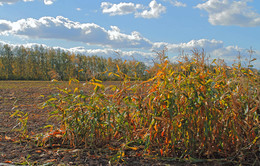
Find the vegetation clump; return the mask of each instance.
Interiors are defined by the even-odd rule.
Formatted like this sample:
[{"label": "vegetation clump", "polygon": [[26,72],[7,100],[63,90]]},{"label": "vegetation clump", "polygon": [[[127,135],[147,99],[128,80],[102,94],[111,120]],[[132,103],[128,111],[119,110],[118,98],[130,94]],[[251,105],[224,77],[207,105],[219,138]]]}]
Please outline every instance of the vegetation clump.
[{"label": "vegetation clump", "polygon": [[[158,53],[159,61],[146,72],[152,75],[149,80],[141,81],[137,75],[127,76],[117,64],[117,72],[104,72],[108,77],[112,75],[122,80],[119,85],[104,86],[101,80],[94,78],[86,82],[84,86],[91,86],[93,91],[85,93],[78,87],[71,89],[67,88],[61,89],[59,93],[54,95],[45,103],[44,107],[52,106],[54,108],[50,113],[50,118],[54,118],[59,121],[59,126],[46,133],[40,141],[41,146],[51,142],[69,145],[73,147],[107,147],[112,151],[116,151],[118,155],[116,159],[124,158],[129,150],[135,152],[137,156],[155,156],[167,159],[198,161],[203,161],[207,159],[214,159],[225,162],[259,164],[260,132],[259,117],[260,113],[259,104],[259,92],[260,80],[259,75],[248,67],[242,67],[240,62],[229,67],[220,61],[213,60],[212,64],[206,64],[205,53],[194,50],[190,59],[186,57],[176,65],[169,63],[164,50]],[[70,80],[70,85],[78,80]]]}]

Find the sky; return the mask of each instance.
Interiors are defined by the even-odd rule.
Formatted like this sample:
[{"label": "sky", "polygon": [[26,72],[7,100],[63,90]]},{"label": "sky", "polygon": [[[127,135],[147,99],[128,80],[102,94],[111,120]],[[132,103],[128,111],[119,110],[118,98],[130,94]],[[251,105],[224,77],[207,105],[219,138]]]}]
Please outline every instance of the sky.
[{"label": "sky", "polygon": [[137,0],[112,0],[108,1],[102,0],[0,0],[0,44],[21,45],[28,47],[38,44],[47,47],[61,48],[68,51],[83,53],[87,55],[96,55],[106,57],[115,57],[119,56],[125,59],[135,59],[150,64],[156,55],[155,51],[159,51],[166,47],[167,49],[167,55],[172,62],[178,60],[180,53],[191,54],[193,49],[204,49],[206,54],[213,59],[224,59],[227,64],[233,64],[240,52],[243,59],[249,59],[248,49],[252,48],[254,50],[253,57],[258,59],[253,62],[255,68],[260,68],[260,0],[147,0],[143,1]]}]

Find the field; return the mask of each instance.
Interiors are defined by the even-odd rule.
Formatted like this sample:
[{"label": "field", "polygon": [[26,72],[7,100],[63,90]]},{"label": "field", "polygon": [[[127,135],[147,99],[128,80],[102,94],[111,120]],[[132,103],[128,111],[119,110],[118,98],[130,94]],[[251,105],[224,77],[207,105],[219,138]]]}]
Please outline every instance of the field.
[{"label": "field", "polygon": [[[61,88],[68,86],[68,82],[60,82],[58,85],[52,82],[46,81],[0,81],[0,163],[34,165],[43,164],[61,164],[67,165],[78,164],[87,165],[85,164],[96,165],[100,164],[107,165],[110,159],[114,154],[108,153],[107,150],[102,150],[101,148],[93,149],[85,149],[65,147],[58,147],[54,148],[46,147],[39,147],[29,141],[22,141],[20,142],[18,138],[19,134],[13,129],[18,123],[16,118],[10,118],[11,114],[18,109],[29,114],[28,125],[28,131],[32,133],[42,132],[42,126],[47,125],[48,113],[47,109],[41,109],[43,103],[48,98],[41,95],[48,96],[58,91],[52,86],[56,85]],[[130,158],[126,161],[131,164],[142,164],[146,165],[170,163],[166,161],[155,161],[150,158],[146,158],[137,157],[135,158]],[[118,84],[118,82],[105,82],[106,86]],[[58,124],[54,120],[51,124]],[[185,165],[184,162],[180,162],[180,165]],[[85,89],[86,93],[88,90],[86,87]]]},{"label": "field", "polygon": [[[26,141],[18,141],[19,134],[13,129],[17,124],[17,119],[9,117],[18,109],[31,115],[28,120],[28,130],[32,133],[42,132],[42,127],[47,124],[49,113],[47,109],[41,109],[42,105],[48,98],[43,96],[48,96],[53,94],[58,91],[54,86],[62,88],[69,86],[67,82],[54,83],[49,81],[0,81],[0,153],[0,163],[21,164],[26,164],[24,165],[33,164],[62,164],[66,165],[79,164],[86,165],[84,164],[95,165],[101,164],[105,165],[109,164],[109,160],[114,154],[100,148],[94,149],[78,149],[67,147],[58,147],[54,148],[46,147],[37,147],[36,144]],[[145,158],[141,157],[127,158],[125,162],[131,164],[156,165],[163,165],[169,163],[178,163],[178,165],[184,165],[191,164],[183,161],[181,162],[157,160],[147,157]],[[105,86],[120,84],[117,82],[104,82]],[[87,92],[89,88],[84,88],[85,92]],[[55,121],[51,124],[58,124]],[[201,163],[209,163],[204,161]],[[82,81],[80,85],[83,85]]]},{"label": "field", "polygon": [[194,51],[194,57],[189,60],[179,61],[179,65],[173,65],[169,63],[163,52],[159,56],[160,62],[156,64],[148,71],[152,76],[149,80],[142,81],[137,78],[132,78],[122,72],[118,65],[116,73],[110,72],[108,76],[113,75],[121,79],[121,82],[103,82],[94,78],[87,82],[80,82],[74,78],[67,82],[28,82],[0,81],[1,138],[1,154],[0,162],[26,164],[84,164],[94,165],[101,164],[106,165],[110,164],[139,165],[163,165],[168,164],[187,165],[191,164],[206,165],[210,164],[217,165],[258,165],[260,161],[259,157],[260,153],[259,102],[259,74],[250,68],[250,61],[248,67],[242,67],[240,63],[227,67],[223,62],[214,60],[210,65],[206,63],[205,55]]}]

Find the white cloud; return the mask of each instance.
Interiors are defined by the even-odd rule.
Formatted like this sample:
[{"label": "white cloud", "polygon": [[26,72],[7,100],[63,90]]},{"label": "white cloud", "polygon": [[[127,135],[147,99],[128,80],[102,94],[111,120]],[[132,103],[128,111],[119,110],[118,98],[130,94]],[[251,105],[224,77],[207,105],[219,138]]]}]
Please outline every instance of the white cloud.
[{"label": "white cloud", "polygon": [[173,6],[178,7],[186,7],[187,5],[186,4],[181,2],[177,0],[164,0],[162,1],[170,2]]},{"label": "white cloud", "polygon": [[81,11],[81,8],[76,8],[77,11]]},{"label": "white cloud", "polygon": [[102,10],[103,8],[102,12],[108,14],[112,16],[119,15],[125,15],[137,12],[137,9],[140,9],[144,7],[140,4],[128,3],[124,3],[122,2],[118,4],[113,4],[109,2],[102,2],[101,5]]},{"label": "white cloud", "polygon": [[197,5],[196,8],[207,11],[209,15],[209,22],[213,25],[223,25],[227,26],[232,25],[244,27],[251,27],[260,26],[260,14],[255,12],[252,8],[247,5],[248,1],[249,2],[253,0],[242,0],[238,1],[224,0],[208,0],[207,2],[200,4]]},{"label": "white cloud", "polygon": [[[0,6],[4,4],[13,4],[19,1],[22,1],[20,0],[0,0]],[[44,4],[47,5],[52,5],[55,0],[44,0]],[[33,0],[22,0],[25,2],[31,2],[35,0]]]},{"label": "white cloud", "polygon": [[5,20],[0,20],[0,35],[9,34],[22,36],[32,38],[58,39],[63,39],[71,41],[82,42],[91,45],[95,45],[111,47],[116,48],[151,48],[152,44],[149,40],[141,36],[141,34],[135,31],[130,34],[121,33],[119,28],[115,26],[111,26],[111,29],[107,30],[99,25],[92,23],[84,23],[74,22],[68,19],[61,16],[57,16],[56,18],[52,17],[43,17],[37,20],[32,18],[24,19],[19,20],[15,22],[9,22]]},{"label": "white cloud", "polygon": [[9,21],[4,20],[0,20],[0,33],[3,32],[8,31],[12,29],[11,24],[11,22]]},{"label": "white cloud", "polygon": [[[6,20],[0,20],[0,35],[11,35],[34,39],[61,39],[70,41],[81,42],[90,45],[100,46],[103,48],[97,49],[87,49],[80,47],[71,48],[69,51],[75,51],[87,54],[88,55],[100,55],[105,57],[110,56],[115,56],[115,51],[119,52],[125,59],[134,57],[137,60],[149,62],[155,55],[150,51],[155,50],[162,50],[165,45],[168,49],[170,59],[174,60],[182,50],[189,54],[195,48],[200,49],[204,49],[207,54],[211,55],[212,58],[221,58],[231,64],[238,54],[238,51],[243,51],[244,55],[245,49],[234,46],[224,46],[224,41],[204,39],[193,40],[183,43],[176,43],[156,42],[154,43],[144,37],[138,32],[135,31],[130,34],[126,34],[121,32],[119,27],[115,26],[111,26],[110,29],[106,29],[94,23],[83,23],[75,22],[61,16],[55,17],[43,17],[39,19],[27,18],[29,19],[22,19],[15,22],[11,22]],[[260,60],[256,60],[255,64],[260,64]],[[259,50],[255,55],[260,56]],[[130,49],[133,51],[125,51],[125,49]]]},{"label": "white cloud", "polygon": [[90,55],[88,56],[95,55],[101,56],[106,58],[109,57],[114,57],[121,56],[119,57],[125,60],[132,60],[133,58],[138,61],[146,62],[151,62],[151,60],[155,58],[155,54],[150,52],[149,53],[140,51],[123,51],[119,49],[112,49],[108,48],[102,49],[87,49],[83,47],[73,47],[75,48],[66,49],[67,51],[81,53],[85,55]]},{"label": "white cloud", "polygon": [[162,42],[154,43],[153,49],[157,50],[161,50],[162,48],[166,46],[169,51],[175,53],[179,53],[177,52],[183,51],[188,52],[196,48],[197,49],[203,49],[207,52],[210,52],[217,49],[222,48],[223,48],[223,41],[218,41],[213,39],[213,40],[204,39],[200,39],[198,40],[192,40],[186,43],[173,44],[167,43]]},{"label": "white cloud", "polygon": [[55,0],[44,0],[44,4],[47,5],[52,5]]},{"label": "white cloud", "polygon": [[[156,50],[161,50],[166,46],[170,55],[173,54],[176,56],[171,56],[170,59],[172,61],[176,61],[178,58],[177,54],[181,55],[183,50],[186,54],[190,55],[194,49],[202,50],[203,49],[205,51],[206,55],[210,55],[211,59],[224,59],[227,64],[230,65],[234,63],[237,58],[239,52],[241,53],[243,61],[245,62],[245,59],[248,54],[247,49],[236,46],[224,46],[224,42],[223,41],[204,39],[201,39],[197,40],[192,40],[186,43],[173,44],[167,43],[162,42],[154,43],[153,49]],[[260,52],[256,51],[252,56],[258,59],[252,64],[254,64],[256,68],[260,68],[260,59],[256,57],[260,57]]]},{"label": "white cloud", "polygon": [[111,15],[109,16],[122,15],[133,14],[136,16],[134,17],[151,18],[158,18],[161,14],[166,12],[166,7],[161,4],[159,4],[155,1],[157,0],[153,0],[149,3],[149,7],[146,7],[141,4],[128,3],[124,3],[122,2],[118,4],[114,4],[109,2],[102,2],[101,4],[102,12]]},{"label": "white cloud", "polygon": [[[2,5],[6,3],[7,4],[13,4],[21,0],[0,0],[0,5]],[[25,1],[26,1],[27,0],[25,0]]]},{"label": "white cloud", "polygon": [[152,0],[149,5],[150,9],[149,10],[145,10],[139,13],[136,13],[135,15],[136,17],[151,18],[158,18],[160,15],[161,14],[166,12],[166,7],[161,4],[159,4],[155,1],[157,0]]}]

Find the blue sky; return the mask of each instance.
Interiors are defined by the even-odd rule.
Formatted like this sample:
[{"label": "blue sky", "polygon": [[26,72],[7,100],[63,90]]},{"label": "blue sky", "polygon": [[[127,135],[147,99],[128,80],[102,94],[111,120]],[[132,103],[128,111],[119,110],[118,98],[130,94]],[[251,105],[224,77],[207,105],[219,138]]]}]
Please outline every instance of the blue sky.
[{"label": "blue sky", "polygon": [[71,51],[85,53],[86,55],[115,56],[118,51],[122,57],[128,59],[133,57],[138,60],[149,62],[155,55],[154,50],[161,50],[165,45],[168,49],[168,56],[172,61],[176,60],[181,50],[190,53],[193,48],[205,49],[206,53],[212,57],[224,59],[229,64],[233,63],[240,51],[244,58],[247,55],[246,50],[252,47],[255,51],[254,55],[258,60],[254,63],[255,67],[260,68],[260,0],[149,0],[145,1],[135,0],[116,0],[110,1],[100,0],[96,1],[90,0],[0,0],[0,43],[6,43],[14,45],[20,45],[31,46],[34,44],[41,44],[47,47],[59,47]]}]

